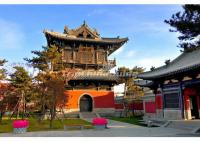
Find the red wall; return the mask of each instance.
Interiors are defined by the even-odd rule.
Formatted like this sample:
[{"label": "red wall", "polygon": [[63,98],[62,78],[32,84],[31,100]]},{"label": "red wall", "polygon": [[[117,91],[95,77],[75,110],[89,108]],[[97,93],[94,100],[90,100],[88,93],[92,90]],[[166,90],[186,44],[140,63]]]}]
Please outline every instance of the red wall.
[{"label": "red wall", "polygon": [[[143,103],[141,102],[134,102],[130,104],[128,104],[129,109],[136,110],[143,110]],[[115,109],[123,109],[124,107],[124,105],[122,104],[115,104]]]},{"label": "red wall", "polygon": [[131,104],[130,105],[129,107],[134,109],[135,110],[143,110],[143,103],[141,102],[135,102]]},{"label": "red wall", "polygon": [[94,102],[93,101],[94,105],[94,108],[113,108],[115,107],[114,102],[114,92],[110,91],[103,91],[99,90],[101,91],[93,90],[68,90],[70,91],[65,91],[65,94],[67,98],[66,108],[71,109],[75,109],[79,108],[79,100],[82,95],[86,94],[91,96]]},{"label": "red wall", "polygon": [[161,94],[157,94],[156,97],[156,109],[162,109],[163,108],[162,95]]},{"label": "red wall", "polygon": [[195,89],[191,88],[185,88],[184,91],[184,95],[197,95],[197,91]]},{"label": "red wall", "polygon": [[145,102],[145,112],[148,113],[156,113],[156,106],[155,102]]},{"label": "red wall", "polygon": [[[198,94],[197,90],[194,88],[185,88],[184,91],[184,105],[186,110],[189,110],[190,108],[190,103],[189,96],[194,95],[198,95]],[[200,99],[199,101],[200,97],[198,96],[197,97],[197,102],[199,110],[200,108]]]},{"label": "red wall", "polygon": [[188,95],[184,95],[184,100],[185,110],[189,110],[190,108],[190,103],[189,96]]},{"label": "red wall", "polygon": [[115,109],[123,109],[124,107],[124,105],[122,104],[115,104]]}]

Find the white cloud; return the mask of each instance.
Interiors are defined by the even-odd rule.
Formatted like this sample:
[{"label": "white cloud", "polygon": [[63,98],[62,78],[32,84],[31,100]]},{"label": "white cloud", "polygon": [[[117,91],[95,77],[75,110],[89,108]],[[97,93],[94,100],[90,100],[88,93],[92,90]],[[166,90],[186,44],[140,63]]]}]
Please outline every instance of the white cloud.
[{"label": "white cloud", "polygon": [[24,41],[25,37],[25,36],[21,28],[18,24],[8,21],[1,19],[0,20],[0,30],[1,28],[0,37],[0,49],[12,49],[21,48],[21,47],[23,44],[25,40]]},{"label": "white cloud", "polygon": [[173,60],[179,56],[181,54],[178,52],[170,55],[166,55],[168,54],[164,55],[151,57],[146,57],[136,60],[135,59],[133,64],[138,66],[141,67],[145,68],[145,71],[149,71],[152,66],[157,68],[158,67],[165,65],[165,61],[169,59],[172,61]]},{"label": "white cloud", "polygon": [[164,61],[165,61],[164,59],[154,58],[144,58],[140,59],[131,59],[133,60],[129,59],[128,61],[128,59],[121,61],[118,60],[117,65],[118,66],[110,71],[111,73],[115,73],[116,70],[120,67],[126,67],[131,69],[132,68],[136,66],[141,67],[142,67],[146,70],[145,71],[151,70],[149,69],[153,66],[155,67],[159,67],[163,65],[164,65]]},{"label": "white cloud", "polygon": [[131,51],[128,51],[126,57],[130,58],[131,57],[132,57],[137,53],[133,50],[129,50]]},{"label": "white cloud", "polygon": [[[126,66],[124,67],[132,68],[136,66],[141,67],[142,67],[146,70],[145,71],[151,70],[149,69],[153,66],[156,67],[156,68],[161,66],[165,64],[164,63],[168,58],[169,60],[169,58],[159,57],[151,57],[153,58],[143,57],[145,58],[137,59],[126,59],[120,62],[119,60],[118,63],[116,67],[110,70],[111,73],[115,73],[118,68],[121,67]],[[170,58],[172,61],[173,59],[174,58]]]},{"label": "white cloud", "polygon": [[121,47],[115,51],[112,55],[113,56],[119,55],[120,54],[124,51],[125,47],[126,46],[123,46]]},{"label": "white cloud", "polygon": [[162,58],[144,58],[142,59],[137,62],[138,66],[144,67],[146,71],[150,70],[150,69],[153,65],[155,67],[159,67],[163,65],[164,65],[164,63],[166,59]]},{"label": "white cloud", "polygon": [[163,32],[161,33],[166,32],[168,33],[169,32],[169,28],[166,28],[169,26],[165,24],[160,22],[160,21],[156,22],[145,22],[141,23],[141,27],[144,27],[140,29],[143,31],[151,31],[151,33],[158,33]]}]

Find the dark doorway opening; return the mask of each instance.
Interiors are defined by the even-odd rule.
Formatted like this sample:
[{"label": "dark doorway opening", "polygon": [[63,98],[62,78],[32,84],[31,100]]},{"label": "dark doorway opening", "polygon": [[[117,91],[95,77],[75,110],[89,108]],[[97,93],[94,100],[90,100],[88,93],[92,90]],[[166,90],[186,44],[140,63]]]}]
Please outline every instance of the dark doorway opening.
[{"label": "dark doorway opening", "polygon": [[192,119],[198,119],[199,117],[198,105],[197,98],[199,97],[195,96],[190,96],[190,103],[191,113]]},{"label": "dark doorway opening", "polygon": [[80,99],[80,112],[91,112],[92,111],[92,107],[93,105],[91,96],[87,95],[83,95]]}]

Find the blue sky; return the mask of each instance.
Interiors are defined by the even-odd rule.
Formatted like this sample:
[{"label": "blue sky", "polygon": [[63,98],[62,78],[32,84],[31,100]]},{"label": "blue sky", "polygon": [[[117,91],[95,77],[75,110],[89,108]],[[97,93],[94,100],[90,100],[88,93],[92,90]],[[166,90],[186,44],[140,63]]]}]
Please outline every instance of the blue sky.
[{"label": "blue sky", "polygon": [[0,5],[0,58],[6,58],[10,63],[17,62],[23,62],[23,57],[32,57],[31,50],[40,50],[42,45],[46,45],[46,41],[43,33],[43,29],[47,29],[62,32],[65,25],[66,25],[70,28],[75,28],[81,25],[85,19],[90,27],[97,29],[102,37],[128,37],[129,41],[125,45],[110,56],[110,59],[116,58],[118,66],[124,66],[128,67],[141,66],[147,70],[152,66],[159,67],[157,66],[163,65],[166,59],[173,59],[180,54],[180,49],[176,47],[178,44],[177,33],[170,33],[169,30],[170,26],[164,23],[164,19],[169,19],[173,13],[182,10],[181,5]]}]

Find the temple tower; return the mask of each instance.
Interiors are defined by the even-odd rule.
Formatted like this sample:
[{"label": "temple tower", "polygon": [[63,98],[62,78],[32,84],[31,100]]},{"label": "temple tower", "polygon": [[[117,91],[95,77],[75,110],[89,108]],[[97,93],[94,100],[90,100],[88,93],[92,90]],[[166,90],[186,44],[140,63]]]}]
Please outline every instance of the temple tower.
[{"label": "temple tower", "polygon": [[113,38],[109,38],[101,37],[96,29],[92,29],[84,22],[81,26],[75,29],[69,29],[66,25],[64,28],[64,32],[62,33],[52,31],[44,30],[48,45],[55,45],[61,49],[62,53],[62,62],[65,68],[75,68],[77,71],[75,77],[68,82],[65,93],[68,99],[66,105],[65,112],[89,112],[91,111],[101,113],[110,113],[114,111],[114,93],[111,88],[117,83],[117,76],[116,76],[108,71],[117,65],[115,60],[108,60],[109,55],[110,55],[128,41],[128,38],[118,38],[120,37]]}]

